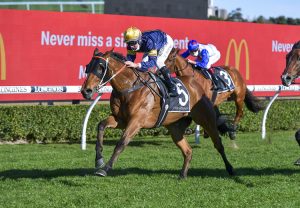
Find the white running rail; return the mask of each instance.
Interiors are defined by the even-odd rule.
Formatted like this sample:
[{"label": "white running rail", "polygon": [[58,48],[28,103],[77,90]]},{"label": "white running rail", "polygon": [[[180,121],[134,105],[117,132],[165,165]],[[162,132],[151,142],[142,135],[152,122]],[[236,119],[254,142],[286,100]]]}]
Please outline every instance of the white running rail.
[{"label": "white running rail", "polygon": [[[41,94],[64,93],[80,93],[81,86],[0,86],[0,94],[26,94],[37,93]],[[266,130],[265,126],[268,112],[271,106],[274,101],[278,96],[280,92],[285,91],[300,91],[300,85],[292,85],[289,87],[285,87],[281,85],[247,85],[248,89],[253,92],[277,92],[269,103],[264,113],[262,124],[262,138],[264,139],[266,134]],[[103,93],[109,93],[113,90],[111,86],[103,86],[98,92],[99,94],[92,104],[88,110],[84,120],[82,132],[82,140],[81,147],[84,151],[86,148],[86,129],[88,121],[90,115],[92,110],[100,98]],[[195,139],[196,143],[198,143],[200,138],[200,134],[196,134]],[[200,127],[196,126],[196,130],[200,131]]]}]

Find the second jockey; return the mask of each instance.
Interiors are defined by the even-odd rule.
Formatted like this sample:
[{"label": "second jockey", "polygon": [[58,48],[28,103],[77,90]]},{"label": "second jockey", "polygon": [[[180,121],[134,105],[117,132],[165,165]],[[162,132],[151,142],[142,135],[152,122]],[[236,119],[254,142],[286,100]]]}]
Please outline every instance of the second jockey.
[{"label": "second jockey", "polygon": [[213,86],[214,90],[218,90],[219,88],[218,80],[215,75],[212,69],[211,70],[211,65],[217,62],[220,58],[220,53],[216,47],[214,45],[210,44],[201,44],[199,43],[195,40],[190,40],[188,43],[188,50],[181,54],[182,57],[186,58],[191,55],[192,56],[197,58],[193,60],[188,59],[188,62],[203,70],[204,73],[209,73],[211,78],[212,78]]},{"label": "second jockey", "polygon": [[[171,80],[170,72],[167,68],[164,63],[172,49],[174,44],[172,38],[168,35],[160,30],[156,30],[141,32],[138,28],[134,27],[129,27],[124,33],[124,38],[127,45],[127,61],[124,63],[129,67],[135,68],[140,71],[145,72],[151,69],[159,70],[163,76],[170,95],[172,98],[178,95],[176,86]],[[134,63],[136,56],[138,52],[144,53],[143,57],[142,62],[138,63]]]}]

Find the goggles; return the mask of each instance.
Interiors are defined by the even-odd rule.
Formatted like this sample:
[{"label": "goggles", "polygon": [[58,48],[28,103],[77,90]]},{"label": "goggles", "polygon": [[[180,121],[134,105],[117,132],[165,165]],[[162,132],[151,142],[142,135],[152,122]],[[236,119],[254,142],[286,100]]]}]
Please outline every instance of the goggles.
[{"label": "goggles", "polygon": [[137,44],[139,42],[137,41],[130,41],[126,43],[130,46],[133,46]]}]

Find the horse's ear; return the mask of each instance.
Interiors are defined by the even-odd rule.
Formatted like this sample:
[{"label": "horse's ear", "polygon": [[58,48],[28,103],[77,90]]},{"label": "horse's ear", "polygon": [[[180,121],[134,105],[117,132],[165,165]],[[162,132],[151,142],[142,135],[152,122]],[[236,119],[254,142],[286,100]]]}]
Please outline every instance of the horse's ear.
[{"label": "horse's ear", "polygon": [[174,49],[176,50],[176,54],[178,54],[180,50],[179,48]]},{"label": "horse's ear", "polygon": [[110,51],[111,53],[114,52],[114,46]]},{"label": "horse's ear", "polygon": [[97,48],[95,48],[94,52],[94,56],[98,54],[99,53],[99,49]]}]

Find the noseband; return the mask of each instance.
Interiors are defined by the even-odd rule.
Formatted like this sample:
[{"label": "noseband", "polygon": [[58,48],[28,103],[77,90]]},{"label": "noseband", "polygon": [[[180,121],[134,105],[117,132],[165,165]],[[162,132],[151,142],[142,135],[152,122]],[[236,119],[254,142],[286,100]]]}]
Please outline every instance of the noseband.
[{"label": "noseband", "polygon": [[104,73],[103,74],[98,72],[98,70],[94,70],[90,73],[92,73],[100,79],[100,81],[98,85],[97,90],[98,90],[104,86],[109,82],[115,77],[123,71],[126,67],[125,63],[115,74],[114,74],[106,81],[104,81],[104,77],[106,76],[107,72],[109,69],[109,57],[105,59],[104,57],[96,55],[97,56],[93,56],[93,58],[98,59],[99,59],[99,64],[102,69],[104,69]]}]

